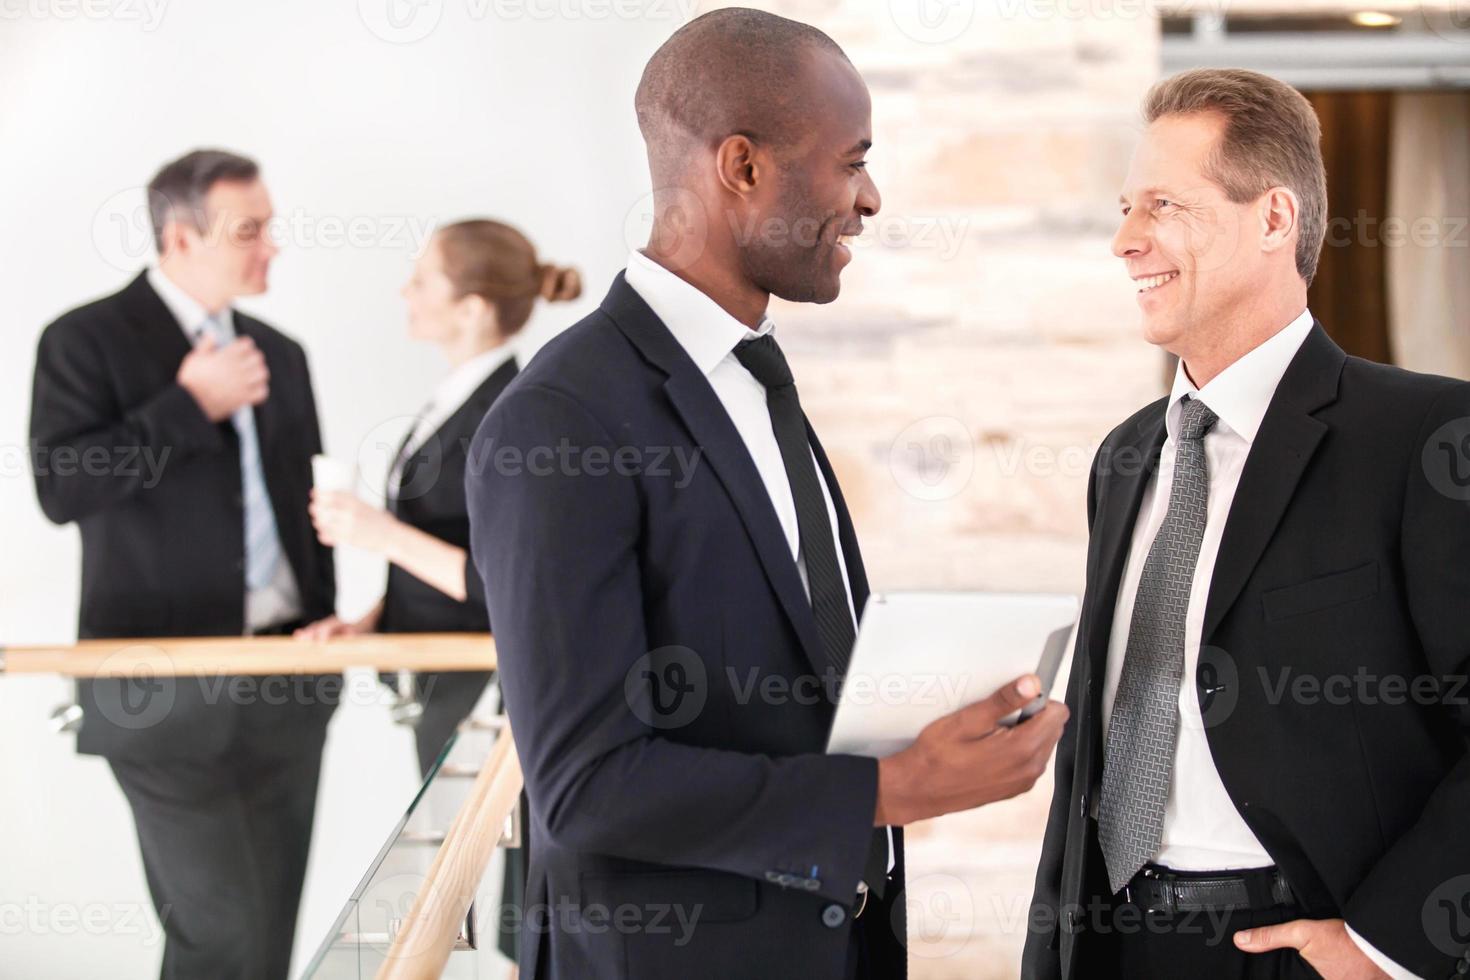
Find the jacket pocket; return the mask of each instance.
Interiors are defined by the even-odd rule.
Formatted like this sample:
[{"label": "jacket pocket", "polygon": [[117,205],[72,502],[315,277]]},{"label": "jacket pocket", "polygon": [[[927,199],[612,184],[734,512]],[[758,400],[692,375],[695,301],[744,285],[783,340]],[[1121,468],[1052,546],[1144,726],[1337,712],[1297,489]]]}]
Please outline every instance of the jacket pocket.
[{"label": "jacket pocket", "polygon": [[1377,594],[1379,586],[1379,567],[1375,560],[1356,567],[1327,574],[1303,582],[1266,591],[1262,596],[1266,621],[1273,622],[1322,610],[1340,605],[1369,598]]}]

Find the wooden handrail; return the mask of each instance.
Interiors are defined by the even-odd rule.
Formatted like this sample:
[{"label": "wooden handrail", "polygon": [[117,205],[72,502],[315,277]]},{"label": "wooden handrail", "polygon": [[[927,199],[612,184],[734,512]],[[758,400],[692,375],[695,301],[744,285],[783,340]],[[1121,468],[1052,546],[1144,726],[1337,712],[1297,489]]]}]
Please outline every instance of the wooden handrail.
[{"label": "wooden handrail", "polygon": [[29,646],[0,646],[0,675],[48,673],[76,677],[200,676],[282,674],[332,674],[349,667],[421,671],[484,671],[496,669],[494,640],[486,633],[394,633],[342,637],[323,642],[297,640],[290,636],[92,639],[69,645]]},{"label": "wooden handrail", "polygon": [[436,980],[441,976],[462,925],[479,888],[508,816],[517,804],[522,786],[522,775],[511,732],[507,727],[501,732],[440,847],[409,912],[392,941],[386,959],[376,975],[378,980]]}]

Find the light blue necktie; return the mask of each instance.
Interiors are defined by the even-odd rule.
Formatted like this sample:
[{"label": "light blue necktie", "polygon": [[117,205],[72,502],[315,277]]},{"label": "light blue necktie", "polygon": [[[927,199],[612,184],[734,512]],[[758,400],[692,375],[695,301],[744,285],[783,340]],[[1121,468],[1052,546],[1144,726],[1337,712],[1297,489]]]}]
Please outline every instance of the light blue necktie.
[{"label": "light blue necktie", "polygon": [[[258,437],[252,406],[246,405],[237,410],[231,418],[239,443],[244,510],[245,570],[247,588],[252,591],[263,587],[273,581],[281,555],[278,531],[264,476]],[[235,340],[233,328],[225,312],[205,318],[199,333],[209,332],[214,338],[218,349]]]}]

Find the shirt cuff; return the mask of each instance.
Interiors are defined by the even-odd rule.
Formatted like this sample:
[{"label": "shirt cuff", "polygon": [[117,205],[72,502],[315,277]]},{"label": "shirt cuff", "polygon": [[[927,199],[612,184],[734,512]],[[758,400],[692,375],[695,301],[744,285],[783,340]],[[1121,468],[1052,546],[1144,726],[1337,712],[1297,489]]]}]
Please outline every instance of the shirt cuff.
[{"label": "shirt cuff", "polygon": [[1367,957],[1393,980],[1424,980],[1422,978],[1396,963],[1374,947],[1345,923],[1347,934]]}]

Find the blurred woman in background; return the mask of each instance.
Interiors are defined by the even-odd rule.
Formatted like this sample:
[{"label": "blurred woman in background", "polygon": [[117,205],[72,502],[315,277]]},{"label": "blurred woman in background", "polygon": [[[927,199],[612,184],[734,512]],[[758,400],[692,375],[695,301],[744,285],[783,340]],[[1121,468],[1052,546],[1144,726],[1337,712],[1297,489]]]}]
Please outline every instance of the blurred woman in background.
[{"label": "blurred woman in background", "polygon": [[[469,526],[464,488],[468,445],[485,413],[519,370],[510,340],[525,326],[538,299],[554,302],[575,299],[582,292],[577,270],[540,262],[530,241],[516,229],[494,220],[476,219],[449,224],[434,233],[403,289],[411,337],[439,344],[452,369],[434,390],[397,454],[387,479],[385,510],[344,491],[312,491],[311,516],[322,544],[352,546],[384,554],[390,564],[385,595],[363,617],[350,622],[331,616],[296,631],[298,638],[316,640],[374,632],[473,632],[490,630],[484,587],[468,552]],[[422,674],[417,683],[423,707],[414,735],[421,772],[429,771],[449,738],[478,702],[491,675],[483,671]],[[525,872],[524,849],[507,851],[505,903],[519,905]],[[515,936],[502,932],[500,949],[515,961]]]}]

